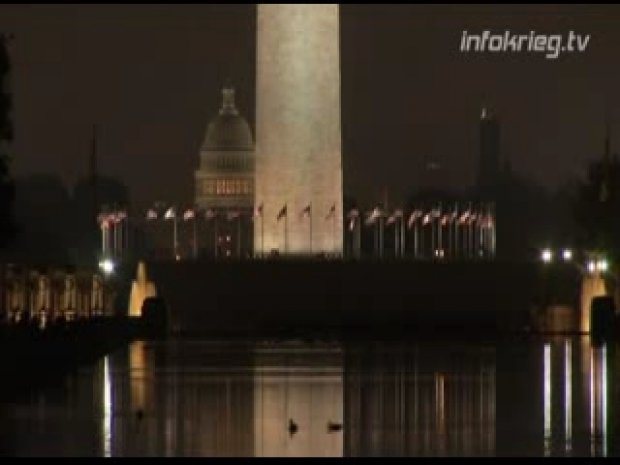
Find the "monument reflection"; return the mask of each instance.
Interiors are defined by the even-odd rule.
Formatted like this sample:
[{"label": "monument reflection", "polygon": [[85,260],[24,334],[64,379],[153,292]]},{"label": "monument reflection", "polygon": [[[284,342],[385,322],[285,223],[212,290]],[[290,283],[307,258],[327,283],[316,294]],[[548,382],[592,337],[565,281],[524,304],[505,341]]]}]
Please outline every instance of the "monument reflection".
[{"label": "monument reflection", "polygon": [[64,385],[43,390],[34,397],[15,404],[3,404],[2,423],[11,427],[11,455],[163,456],[528,456],[616,456],[614,436],[617,358],[615,344],[592,346],[587,338],[554,338],[546,340],[488,344],[385,344],[334,344],[228,342],[219,343],[196,340],[138,341],[67,378]]}]

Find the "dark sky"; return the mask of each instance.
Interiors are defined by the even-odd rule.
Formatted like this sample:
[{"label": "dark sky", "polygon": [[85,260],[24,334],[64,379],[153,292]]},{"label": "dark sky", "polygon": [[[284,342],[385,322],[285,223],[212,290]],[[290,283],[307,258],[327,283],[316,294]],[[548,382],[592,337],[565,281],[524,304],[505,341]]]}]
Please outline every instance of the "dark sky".
[{"label": "dark sky", "polygon": [[[617,114],[620,110],[620,6],[547,5],[480,5],[476,6],[422,5],[341,6],[342,112],[345,191],[369,203],[387,186],[391,200],[397,200],[430,178],[421,170],[426,159],[441,163],[443,186],[464,187],[473,181],[477,164],[478,120],[483,100],[495,110],[502,123],[502,153],[510,158],[514,169],[554,188],[582,172],[585,162],[603,151],[605,113],[607,106],[612,114],[612,132],[618,140]],[[87,171],[92,123],[100,124],[100,170],[127,182],[134,201],[141,203],[156,200],[191,200],[199,150],[208,121],[219,109],[221,83],[229,76],[237,87],[237,105],[254,128],[255,5],[108,5],[20,6],[2,5],[0,9],[0,31],[12,32],[17,36],[12,46],[16,133],[14,170],[17,175],[46,172],[60,175],[69,186]],[[586,52],[569,54],[548,61],[540,54],[517,53],[496,55],[459,52],[462,29],[477,33],[484,29],[566,34],[571,30],[592,35]]]}]

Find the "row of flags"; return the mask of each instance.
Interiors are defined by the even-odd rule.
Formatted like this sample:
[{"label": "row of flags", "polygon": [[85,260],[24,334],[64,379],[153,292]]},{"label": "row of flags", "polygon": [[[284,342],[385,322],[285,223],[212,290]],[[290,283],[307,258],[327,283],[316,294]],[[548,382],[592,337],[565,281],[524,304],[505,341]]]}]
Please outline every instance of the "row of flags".
[{"label": "row of flags", "polygon": [[[426,225],[437,220],[443,227],[450,224],[467,225],[476,225],[491,228],[494,224],[494,218],[490,211],[481,211],[470,208],[459,213],[456,207],[452,211],[444,212],[439,208],[434,208],[428,211],[417,209],[413,210],[407,217],[407,227],[410,228],[421,219],[421,225]],[[405,212],[401,209],[397,209],[389,215],[377,207],[366,214],[365,225],[372,225],[380,218],[386,218],[386,225],[394,224],[398,219],[404,220]],[[127,218],[127,213],[122,211],[99,215],[99,223],[117,223]],[[346,215],[349,222],[349,229],[353,229],[356,220],[363,215],[358,209],[353,209]],[[196,209],[189,209],[184,210],[180,218],[186,221],[195,219],[198,213]],[[163,219],[167,220],[177,218],[177,210],[172,206],[164,212]],[[242,211],[230,210],[224,215],[229,222],[242,216]],[[279,211],[276,218],[278,222],[288,216],[288,207],[286,203]],[[158,212],[154,209],[149,209],[146,214],[146,220],[155,220],[159,218]],[[215,218],[219,215],[215,210],[207,209],[204,213],[207,220]],[[312,211],[312,205],[308,204],[300,213],[300,217],[310,216]],[[253,218],[262,217],[264,212],[262,204],[254,210]],[[334,203],[329,210],[325,218],[327,220],[334,217],[336,212],[336,207]]]},{"label": "row of flags", "polygon": [[[410,228],[420,219],[422,225],[426,225],[436,220],[444,227],[451,224],[466,225],[476,225],[484,227],[492,227],[495,223],[493,215],[488,211],[474,211],[471,207],[465,211],[460,213],[456,207],[452,211],[444,212],[439,208],[434,208],[429,211],[425,211],[421,209],[416,209],[411,212],[407,219],[407,227]],[[365,222],[366,226],[374,224],[379,218],[387,218],[385,225],[394,224],[398,218],[404,219],[404,211],[400,209],[395,210],[391,215],[387,215],[379,208],[377,207],[368,213]],[[361,214],[359,210],[353,208],[346,217],[349,219],[349,229],[353,230],[356,220]]]},{"label": "row of flags", "polygon": [[97,222],[102,226],[107,227],[113,224],[117,224],[128,218],[127,217],[127,211],[117,211],[100,213],[97,218]]},{"label": "row of flags", "polygon": [[[288,211],[288,207],[286,203],[279,212],[277,216],[277,220],[279,221],[283,218],[287,217]],[[300,216],[302,218],[306,216],[310,217],[313,205],[309,204],[301,211]],[[326,220],[335,217],[336,207],[334,203],[330,208],[325,218]],[[263,208],[262,204],[256,209],[255,217],[258,216],[262,217]]]},{"label": "row of flags", "polygon": [[[197,213],[197,209],[186,209],[182,215],[182,219],[186,221],[191,220],[196,218]],[[164,212],[163,219],[173,219],[177,218],[177,213],[175,208],[171,207]],[[158,212],[154,209],[149,209],[146,213],[146,220],[157,220],[159,216]],[[226,212],[225,216],[230,221],[241,216],[242,212],[233,210]],[[287,217],[288,213],[288,206],[285,204],[278,213],[277,220],[279,221],[283,218]],[[215,210],[207,209],[204,213],[207,220],[215,218],[218,214]],[[311,204],[309,204],[301,211],[300,215],[301,217],[310,216],[312,208]],[[255,209],[253,218],[262,217],[263,215],[263,206],[262,204]],[[326,219],[334,217],[336,210],[335,204],[333,204],[328,213]]]},{"label": "row of flags", "polygon": [[[196,219],[197,211],[194,209],[187,209],[182,213],[181,218],[185,221]],[[163,217],[164,220],[176,219],[178,215],[175,208],[171,207],[164,212]],[[146,220],[156,220],[160,217],[155,209],[148,209],[146,215]],[[228,211],[226,214],[226,218],[230,221],[241,216],[241,211]],[[217,216],[217,212],[213,210],[209,209],[205,211],[205,219],[212,219]]]}]

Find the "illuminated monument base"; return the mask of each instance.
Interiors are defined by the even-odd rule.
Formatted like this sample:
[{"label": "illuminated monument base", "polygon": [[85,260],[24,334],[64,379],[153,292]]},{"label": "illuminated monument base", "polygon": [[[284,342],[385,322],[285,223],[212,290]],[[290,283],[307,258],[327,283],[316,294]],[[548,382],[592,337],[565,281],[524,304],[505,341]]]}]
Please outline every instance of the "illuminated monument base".
[{"label": "illuminated monument base", "polygon": [[144,263],[139,261],[137,271],[136,278],[132,283],[129,305],[129,317],[142,317],[142,307],[145,300],[150,297],[156,297],[157,293],[156,288],[154,283],[148,280],[146,272],[146,267]]},{"label": "illuminated monument base", "polygon": [[267,254],[273,251],[286,255],[302,255],[322,253],[341,255],[343,248],[340,83],[339,34],[339,5],[282,5],[262,4],[258,6],[257,29],[256,158],[256,187],[255,204],[261,216],[256,219],[254,230],[255,254]]}]

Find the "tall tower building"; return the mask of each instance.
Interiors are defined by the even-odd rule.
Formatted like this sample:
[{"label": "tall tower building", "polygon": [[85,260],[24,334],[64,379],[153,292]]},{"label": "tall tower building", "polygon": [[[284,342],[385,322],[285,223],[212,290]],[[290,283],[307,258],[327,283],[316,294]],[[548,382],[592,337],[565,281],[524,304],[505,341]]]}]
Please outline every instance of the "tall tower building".
[{"label": "tall tower building", "polygon": [[341,254],[343,248],[340,80],[339,33],[339,5],[259,4],[257,11],[257,71],[256,116],[256,178],[255,205],[260,217],[256,219],[254,231],[255,254],[268,254],[274,251],[287,255],[304,255],[320,253]]},{"label": "tall tower building", "polygon": [[483,107],[480,120],[480,152],[478,178],[478,188],[484,191],[492,188],[497,184],[500,171],[500,128],[499,123],[495,116],[489,113],[487,109]]}]

